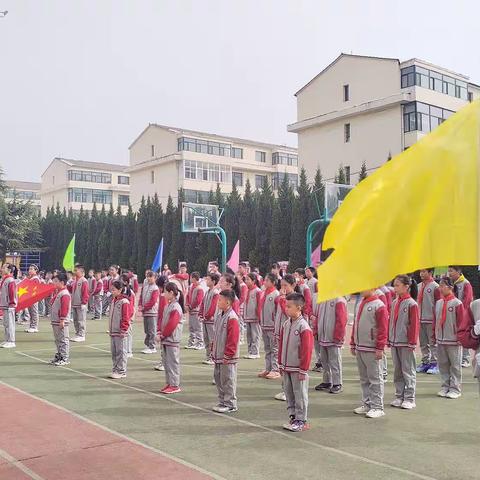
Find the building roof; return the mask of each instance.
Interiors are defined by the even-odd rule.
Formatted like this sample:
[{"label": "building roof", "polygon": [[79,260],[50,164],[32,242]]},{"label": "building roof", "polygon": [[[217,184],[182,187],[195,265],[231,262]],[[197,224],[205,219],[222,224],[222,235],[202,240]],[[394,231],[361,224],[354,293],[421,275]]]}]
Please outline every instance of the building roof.
[{"label": "building roof", "polygon": [[40,191],[41,183],[37,182],[20,181],[12,180],[6,180],[5,183],[9,188],[20,190],[36,191]]},{"label": "building roof", "polygon": [[226,136],[193,130],[153,123],[150,123],[136,138],[129,147],[129,149],[135,144],[150,127],[154,127],[172,131],[174,133],[182,135],[190,135],[198,137],[204,137],[210,139],[214,139],[220,142],[225,142],[250,145],[253,146],[257,146],[272,149],[283,149],[297,151],[296,147],[288,146],[284,144],[274,144],[235,137],[230,136]]},{"label": "building roof", "polygon": [[50,163],[48,167],[43,171],[42,176],[43,176],[53,162],[58,161],[62,162],[69,166],[84,168],[95,170],[101,170],[119,172],[126,172],[128,165],[113,164],[109,163],[84,161],[82,160],[67,159],[60,157],[55,157]]},{"label": "building roof", "polygon": [[393,61],[400,63],[399,59],[386,57],[381,57],[361,55],[349,54],[342,53],[337,57],[328,65],[307,83],[296,92],[295,95],[296,96],[307,87],[321,75],[333,66],[341,59],[345,57],[350,57],[363,58],[380,60]]}]

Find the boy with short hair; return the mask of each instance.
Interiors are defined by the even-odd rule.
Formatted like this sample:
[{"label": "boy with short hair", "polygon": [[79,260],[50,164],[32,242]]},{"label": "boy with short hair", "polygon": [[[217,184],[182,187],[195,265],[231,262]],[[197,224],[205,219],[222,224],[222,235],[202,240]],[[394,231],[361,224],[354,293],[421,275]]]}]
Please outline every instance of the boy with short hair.
[{"label": "boy with short hair", "polygon": [[311,359],[313,347],[313,333],[307,321],[301,313],[305,303],[304,297],[300,294],[295,292],[287,295],[285,308],[289,319],[281,326],[278,355],[278,361],[283,379],[283,388],[286,396],[287,408],[290,419],[288,424],[283,425],[284,429],[294,432],[299,432],[309,428],[307,421],[308,415],[308,371]]},{"label": "boy with short hair", "polygon": [[202,325],[199,319],[199,309],[204,297],[204,292],[199,282],[200,280],[200,274],[197,272],[193,272],[190,276],[191,285],[190,285],[186,299],[186,305],[189,316],[189,337],[187,346],[185,348],[189,349],[202,350],[204,347],[204,342]]},{"label": "boy with short hair", "polygon": [[231,290],[222,290],[219,295],[218,304],[219,313],[216,317],[215,322],[212,355],[215,364],[214,377],[218,392],[218,405],[211,409],[218,413],[232,413],[238,410],[236,393],[237,377],[237,365],[239,357],[240,327],[239,319],[232,307],[235,300],[235,293]]},{"label": "boy with short hair", "polygon": [[95,272],[93,269],[89,269],[87,277],[89,291],[88,312],[91,313],[93,312],[94,291],[95,291],[97,281],[95,277]]},{"label": "boy with short hair", "polygon": [[57,350],[53,359],[50,363],[56,366],[64,366],[69,364],[69,332],[70,312],[71,296],[66,286],[67,282],[67,275],[62,272],[56,275],[53,279],[53,283],[55,287],[55,291],[52,297],[51,306],[51,323]]},{"label": "boy with short hair", "polygon": [[88,281],[85,277],[85,269],[83,265],[77,264],[74,269],[74,280],[71,285],[71,297],[72,310],[75,332],[75,337],[70,340],[74,342],[84,342],[86,334],[86,320],[89,297]]},{"label": "boy with short hair", "polygon": [[103,282],[101,276],[101,272],[97,271],[95,273],[95,278],[96,282],[94,291],[93,292],[93,319],[95,320],[101,318],[102,312],[103,287]]},{"label": "boy with short hair", "polygon": [[142,286],[141,292],[138,305],[138,310],[142,313],[143,317],[145,338],[144,343],[146,348],[142,350],[142,354],[153,354],[157,352],[155,339],[157,328],[159,289],[156,283],[157,275],[151,270],[147,272],[146,281],[148,282]]},{"label": "boy with short hair", "polygon": [[208,288],[200,307],[199,315],[200,321],[203,326],[203,335],[206,351],[206,357],[203,362],[204,364],[213,365],[214,363],[211,357],[211,346],[214,336],[214,318],[217,307],[219,295],[219,290],[217,286],[221,276],[217,273],[209,273],[206,277],[206,284]]}]

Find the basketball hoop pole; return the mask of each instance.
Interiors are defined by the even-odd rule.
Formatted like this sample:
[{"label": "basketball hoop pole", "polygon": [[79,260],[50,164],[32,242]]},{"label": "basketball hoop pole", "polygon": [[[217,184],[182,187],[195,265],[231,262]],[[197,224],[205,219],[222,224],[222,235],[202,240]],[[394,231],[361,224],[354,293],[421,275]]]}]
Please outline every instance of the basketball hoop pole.
[{"label": "basketball hoop pole", "polygon": [[223,228],[219,226],[213,227],[198,228],[199,233],[216,233],[219,237],[222,249],[221,270],[222,272],[226,272],[226,267],[227,247],[227,243],[226,234]]}]

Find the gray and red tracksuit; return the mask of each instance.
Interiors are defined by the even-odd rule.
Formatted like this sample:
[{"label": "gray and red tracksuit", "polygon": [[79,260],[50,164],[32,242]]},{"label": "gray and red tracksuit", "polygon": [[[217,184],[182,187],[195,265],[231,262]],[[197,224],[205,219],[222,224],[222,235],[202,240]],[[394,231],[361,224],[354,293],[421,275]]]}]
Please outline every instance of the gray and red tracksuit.
[{"label": "gray and red tracksuit", "polygon": [[313,310],[312,296],[310,288],[304,280],[300,280],[297,284],[299,292],[302,294],[305,300],[305,304],[302,310],[303,314],[308,320],[312,314]]},{"label": "gray and red tracksuit", "polygon": [[18,302],[17,291],[17,284],[12,275],[4,275],[0,284],[0,309],[2,309],[3,313],[4,336],[5,342],[15,343],[15,310]]},{"label": "gray and red tracksuit", "polygon": [[438,366],[442,380],[442,389],[445,393],[449,391],[461,393],[462,371],[462,347],[457,338],[457,332],[463,320],[465,313],[464,304],[452,294],[437,301],[435,308],[435,315],[433,325],[434,338],[437,345],[437,352]]},{"label": "gray and red tracksuit", "polygon": [[101,317],[102,313],[102,308],[103,286],[103,282],[101,281],[97,281],[93,293],[93,307],[94,319],[98,319]]},{"label": "gray and red tracksuit", "polygon": [[244,314],[245,303],[247,296],[248,292],[248,288],[246,284],[242,281],[239,285],[240,294],[239,303],[239,313],[237,314],[239,317],[241,333],[241,341],[243,341],[244,336],[246,328]]},{"label": "gray and red tracksuit", "polygon": [[57,353],[56,357],[68,362],[69,358],[69,329],[71,305],[71,297],[70,293],[66,287],[53,293],[51,301],[51,311],[50,315],[55,344],[57,349]]},{"label": "gray and red tracksuit", "polygon": [[[390,296],[390,304],[389,302],[389,298],[387,293],[381,287],[376,290],[376,294],[381,301],[383,302],[386,307],[387,311],[387,318],[390,314],[390,312],[392,296]],[[384,349],[383,357],[382,362],[383,360],[383,374],[384,378],[386,378],[388,374],[388,364],[386,352]]]},{"label": "gray and red tracksuit", "polygon": [[269,372],[271,371],[278,372],[278,365],[277,358],[278,346],[274,334],[275,325],[276,307],[275,300],[279,295],[279,291],[274,287],[272,287],[262,292],[260,314],[260,322],[265,353],[265,371]]},{"label": "gray and red tracksuit", "polygon": [[280,333],[278,355],[278,363],[283,376],[283,389],[286,396],[288,415],[294,415],[296,420],[307,421],[308,415],[308,372],[310,365],[314,342],[312,330],[307,320],[301,315],[297,319],[290,318],[283,323]]},{"label": "gray and red tracksuit", "polygon": [[[38,302],[37,302],[28,307],[28,308],[30,319],[30,328],[37,329],[39,328],[39,307]],[[29,280],[39,284],[41,283],[39,275],[35,275],[31,277],[28,277]]]},{"label": "gray and red tracksuit", "polygon": [[383,401],[384,395],[383,364],[383,359],[376,360],[376,352],[379,351],[383,352],[387,343],[388,321],[388,313],[385,303],[375,295],[368,298],[364,298],[360,304],[353,324],[352,333],[350,344],[356,355],[357,364],[359,372],[362,392],[362,402],[364,406],[370,409],[379,409],[383,410],[384,405]]},{"label": "gray and red tracksuit", "polygon": [[433,334],[432,328],[436,301],[440,300],[441,296],[438,283],[431,279],[427,281],[423,281],[418,284],[418,295],[417,302],[419,307],[420,325],[420,346],[422,354],[422,363],[425,364],[436,363],[436,345],[432,342]]},{"label": "gray and red tracksuit", "polygon": [[128,340],[128,332],[131,320],[131,309],[130,300],[126,296],[120,295],[112,300],[110,311],[109,333],[111,338],[111,349],[113,366],[112,371],[121,374],[126,374],[127,366]]},{"label": "gray and red tracksuit", "polygon": [[186,299],[186,304],[189,310],[189,336],[188,345],[195,347],[200,349],[204,347],[203,330],[202,325],[199,319],[199,310],[204,297],[204,292],[202,288],[199,284],[195,285],[191,283]]},{"label": "gray and red tracksuit", "polygon": [[88,281],[85,277],[81,277],[74,280],[71,287],[72,301],[72,309],[73,319],[76,336],[82,337],[86,337],[86,319],[89,297]]},{"label": "gray and red tracksuit", "polygon": [[389,324],[388,343],[391,349],[394,368],[394,376],[395,394],[396,398],[407,401],[415,402],[416,377],[416,369],[415,350],[418,339],[420,322],[418,304],[409,294],[399,297],[398,295],[392,303]]},{"label": "gray and red tracksuit", "polygon": [[217,307],[217,304],[219,296],[219,291],[215,286],[207,291],[200,306],[199,317],[203,327],[203,336],[206,352],[206,359],[211,360],[211,347],[214,337],[214,318]]},{"label": "gray and red tracksuit", "polygon": [[135,295],[138,293],[139,287],[138,279],[136,275],[132,275],[129,280],[129,285]]},{"label": "gray and red tracksuit", "polygon": [[237,402],[236,390],[237,382],[237,365],[239,357],[240,329],[240,322],[238,316],[232,307],[225,311],[218,311],[215,318],[214,335],[212,350],[212,359],[215,363],[214,378],[217,387],[219,406],[223,406],[237,408]]},{"label": "gray and red tracksuit", "polygon": [[262,301],[262,291],[255,285],[250,288],[247,287],[247,292],[244,304],[244,319],[246,327],[248,354],[251,355],[259,355],[260,345],[262,330],[260,326],[260,321]]},{"label": "gray and red tracksuit", "polygon": [[[470,282],[462,275],[455,283],[455,293],[458,299],[462,301],[464,307],[464,311],[468,312],[470,305],[474,298],[472,286]],[[470,361],[470,356],[468,348],[463,348],[462,353],[462,361]]]},{"label": "gray and red tracksuit", "polygon": [[343,296],[332,300],[320,303],[315,305],[313,313],[314,323],[313,328],[314,336],[317,340],[318,348],[323,369],[323,383],[335,385],[342,385],[342,364],[341,349],[345,340],[345,335],[346,325],[348,317],[346,300]]},{"label": "gray and red tracksuit", "polygon": [[158,287],[155,283],[151,284],[146,283],[142,288],[139,300],[139,307],[142,307],[142,311],[145,337],[144,343],[147,348],[154,350],[156,349],[156,345],[155,338],[157,329],[158,309],[158,302],[160,293]]},{"label": "gray and red tracksuit", "polygon": [[171,278],[172,278],[176,279],[179,283],[181,287],[181,290],[183,294],[184,298],[186,298],[188,294],[189,288],[189,278],[190,278],[188,273],[183,274],[179,273],[175,273],[177,274],[173,274]]},{"label": "gray and red tracksuit", "polygon": [[159,334],[161,339],[162,355],[162,362],[165,368],[166,382],[168,386],[176,387],[180,387],[180,343],[182,335],[182,327],[183,311],[177,300],[167,304],[163,310],[163,314]]},{"label": "gray and red tracksuit", "polygon": [[89,295],[88,310],[89,312],[93,311],[94,305],[94,292],[96,288],[97,281],[95,277],[94,276],[86,278],[88,279]]}]

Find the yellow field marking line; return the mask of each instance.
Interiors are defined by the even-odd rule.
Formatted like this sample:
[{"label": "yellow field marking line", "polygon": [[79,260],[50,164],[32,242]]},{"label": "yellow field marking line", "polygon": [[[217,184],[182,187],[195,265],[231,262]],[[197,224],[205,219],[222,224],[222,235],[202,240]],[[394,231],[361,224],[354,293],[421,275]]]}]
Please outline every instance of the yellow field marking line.
[{"label": "yellow field marking line", "polygon": [[[300,437],[285,433],[274,429],[232,416],[223,415],[202,407],[175,399],[161,394],[149,391],[130,385],[105,378],[99,377],[68,367],[56,367],[90,378],[114,385],[118,387],[139,392],[179,405],[222,418],[226,420],[244,425],[280,436],[284,438],[317,448],[322,450],[358,461],[369,464],[416,478],[424,480],[439,480],[432,477],[425,475],[406,469],[375,460],[332,447],[304,439]],[[47,364],[48,362],[20,351],[16,351],[15,353]]]}]

